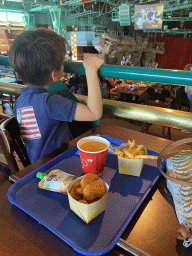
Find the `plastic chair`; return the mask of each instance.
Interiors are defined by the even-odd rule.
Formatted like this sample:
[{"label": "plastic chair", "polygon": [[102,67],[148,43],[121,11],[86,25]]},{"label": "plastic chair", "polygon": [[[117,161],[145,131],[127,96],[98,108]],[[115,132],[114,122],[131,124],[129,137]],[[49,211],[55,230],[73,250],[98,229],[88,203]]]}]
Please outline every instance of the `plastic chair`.
[{"label": "plastic chair", "polygon": [[31,163],[27,154],[27,152],[24,144],[20,134],[20,128],[18,123],[15,117],[11,117],[3,122],[0,126],[0,145],[4,154],[5,158],[7,162],[11,173],[6,175],[7,174],[3,174],[6,176],[10,176],[9,175],[18,171],[19,171],[19,169],[14,152],[16,152],[16,153],[24,167],[28,166]]},{"label": "plastic chair", "polygon": [[0,103],[1,101],[0,105],[2,106],[3,112],[4,112],[6,108],[5,108],[4,104],[8,103],[12,109],[13,111],[15,100],[15,96],[11,95],[7,96],[4,96],[0,98]]}]

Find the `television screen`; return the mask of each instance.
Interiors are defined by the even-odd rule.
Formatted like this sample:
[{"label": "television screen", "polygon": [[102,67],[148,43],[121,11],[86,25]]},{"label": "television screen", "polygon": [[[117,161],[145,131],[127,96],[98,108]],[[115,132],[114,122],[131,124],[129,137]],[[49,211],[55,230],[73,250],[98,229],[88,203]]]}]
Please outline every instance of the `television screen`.
[{"label": "television screen", "polygon": [[156,29],[162,29],[162,22],[163,18],[164,4],[153,4],[149,5],[135,5],[135,27],[134,25],[135,30]]}]

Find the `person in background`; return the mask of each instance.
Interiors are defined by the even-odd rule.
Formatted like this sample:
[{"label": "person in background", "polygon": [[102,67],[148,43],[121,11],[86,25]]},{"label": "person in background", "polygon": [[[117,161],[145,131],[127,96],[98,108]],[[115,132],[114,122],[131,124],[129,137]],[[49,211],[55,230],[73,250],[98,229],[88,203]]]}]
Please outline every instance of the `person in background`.
[{"label": "person in background", "polygon": [[[185,91],[187,94],[187,96],[189,100],[190,104],[190,108],[189,112],[192,112],[192,87],[191,86],[189,87],[190,86],[185,86]],[[192,64],[187,64],[184,69],[184,71],[188,71],[192,72]]]},{"label": "person in background", "polygon": [[102,97],[99,84],[98,71],[103,63],[102,59],[92,56],[86,59],[83,64],[85,68],[88,87],[88,96],[87,105],[83,104],[64,98],[61,96],[47,91],[50,85],[59,81],[63,75],[64,68],[63,66],[66,50],[65,46],[67,42],[65,38],[50,30],[44,29],[37,29],[33,31],[28,30],[16,36],[9,50],[9,58],[11,66],[19,75],[21,79],[27,87],[21,90],[21,96],[15,101],[14,114],[20,126],[21,135],[24,141],[31,164],[44,156],[59,148],[62,144],[72,139],[68,126],[68,122],[75,120],[80,121],[93,121],[101,118],[103,109],[102,102]]},{"label": "person in background", "polygon": [[69,50],[68,50],[65,55],[65,60],[67,61],[71,60],[70,59],[71,54]]},{"label": "person in background", "polygon": [[158,62],[153,62],[151,66],[151,68],[157,68],[158,66]]},{"label": "person in background", "polygon": [[111,98],[110,91],[110,90],[116,86],[117,79],[109,78],[105,78],[104,77],[100,78],[100,80],[102,85],[103,91],[103,98],[105,99],[109,99]]},{"label": "person in background", "polygon": [[115,98],[117,100],[124,100],[121,98],[121,94],[120,91],[125,90],[126,88],[125,82],[122,80],[118,80],[120,81],[116,81],[116,83],[115,87],[113,87],[110,91],[110,96]]},{"label": "person in background", "polygon": [[76,94],[77,94],[79,87],[79,85],[82,81],[81,76],[76,74],[73,74],[69,80],[68,82],[73,93]]},{"label": "person in background", "polygon": [[159,64],[158,64],[157,68],[162,69],[166,69],[165,65],[161,63]]},{"label": "person in background", "polygon": [[[186,86],[185,87],[183,86],[179,87],[181,88],[180,91],[181,89],[184,95],[185,92],[185,98],[186,96],[187,94],[187,98],[189,102],[189,112],[192,112],[192,87]],[[192,72],[192,64],[187,64],[184,69],[184,71],[188,71]],[[184,133],[192,133],[192,129],[188,130],[186,129],[182,129],[180,130]],[[176,92],[176,98],[179,93],[179,97],[182,97],[179,91],[179,88]]]}]

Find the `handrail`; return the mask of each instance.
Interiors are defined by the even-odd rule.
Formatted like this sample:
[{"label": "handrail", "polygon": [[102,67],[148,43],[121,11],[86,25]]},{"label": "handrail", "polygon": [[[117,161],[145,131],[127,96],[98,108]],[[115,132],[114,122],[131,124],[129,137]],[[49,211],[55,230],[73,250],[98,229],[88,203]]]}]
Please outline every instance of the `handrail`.
[{"label": "handrail", "polygon": [[[106,114],[111,115],[122,118],[129,119],[137,120],[161,125],[168,126],[175,128],[181,128],[192,129],[192,114],[188,112],[180,111],[171,109],[155,107],[151,106],[138,104],[130,103],[119,101],[103,99],[103,113]],[[87,101],[87,96],[81,95],[75,95],[81,103],[85,104]]]},{"label": "handrail", "polygon": [[[192,129],[192,114],[188,112],[181,111],[170,109],[155,107],[144,105],[104,99],[103,101],[104,113],[127,119],[132,119],[147,122],[151,122],[157,124],[179,128],[188,128]],[[100,70],[100,75],[106,77],[111,77],[124,79],[137,80],[145,81],[166,83],[175,84],[183,84],[191,86],[192,84],[192,73],[183,71],[163,70],[133,67],[127,67],[107,65],[103,65]],[[64,64],[65,72],[70,73],[85,74],[85,70],[82,62],[77,62],[65,61]],[[19,96],[20,92],[19,89],[24,86],[10,83],[4,83],[0,82],[0,87],[1,91],[9,93],[14,95]],[[82,103],[86,103],[87,99],[87,96],[79,95],[75,95]]]},{"label": "handrail", "polygon": [[[192,86],[192,72],[176,70],[164,69],[157,69],[142,67],[138,67],[113,65],[103,64],[99,71],[99,75],[102,77],[133,80],[140,81],[142,81],[153,82],[171,84]],[[82,75],[85,75],[85,70],[82,62],[78,62],[66,61],[64,63],[64,71],[68,73],[74,73]]]},{"label": "handrail", "polygon": [[[126,79],[140,81],[155,82],[160,83],[164,83],[180,85],[185,85],[192,86],[192,72],[186,71],[175,70],[167,69],[155,69],[143,67],[133,67],[114,65],[110,65],[106,64],[101,67],[101,68],[99,73],[101,77],[115,78],[120,79]],[[85,75],[85,70],[82,62],[81,62],[64,61],[64,68],[65,72],[70,73],[74,73],[82,75]],[[0,56],[0,65],[10,65],[9,60],[7,56]]]}]

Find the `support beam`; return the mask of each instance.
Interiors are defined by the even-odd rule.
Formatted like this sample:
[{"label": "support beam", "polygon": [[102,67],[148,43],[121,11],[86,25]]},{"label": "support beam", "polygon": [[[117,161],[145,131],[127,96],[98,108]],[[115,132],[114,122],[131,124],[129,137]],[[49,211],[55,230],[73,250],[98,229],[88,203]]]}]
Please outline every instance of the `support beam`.
[{"label": "support beam", "polygon": [[31,13],[24,13],[24,23],[26,26],[28,31],[29,30],[35,30],[36,28],[35,14]]},{"label": "support beam", "polygon": [[49,9],[49,10],[51,17],[53,25],[53,27],[54,31],[63,36],[65,36],[66,30],[67,32],[66,26],[67,18],[67,14],[68,10],[61,7],[57,7],[53,8]]}]

